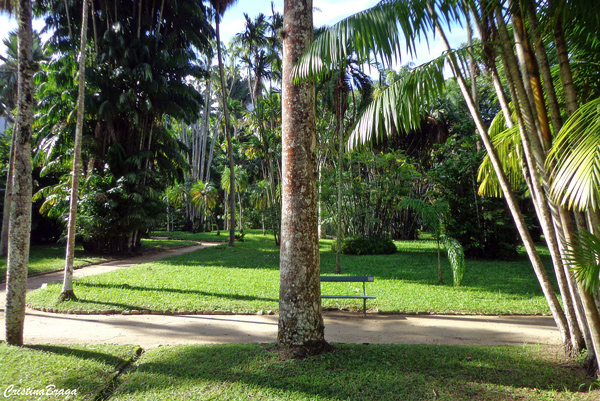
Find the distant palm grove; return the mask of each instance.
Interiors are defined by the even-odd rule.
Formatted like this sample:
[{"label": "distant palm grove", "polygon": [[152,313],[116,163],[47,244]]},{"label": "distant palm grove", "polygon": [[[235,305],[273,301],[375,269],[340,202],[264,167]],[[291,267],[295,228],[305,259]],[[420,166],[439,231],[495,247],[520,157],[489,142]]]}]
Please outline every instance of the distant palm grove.
[{"label": "distant palm grove", "polygon": [[[600,320],[598,294],[600,275],[600,9],[590,0],[386,0],[331,27],[314,27],[315,40],[293,71],[294,84],[314,83],[316,120],[315,158],[319,236],[336,236],[338,253],[345,238],[416,239],[428,233],[447,248],[463,248],[466,258],[512,260],[524,246],[567,348],[575,353],[587,348],[591,364],[600,356]],[[67,237],[69,216],[73,216],[76,235],[87,251],[111,255],[136,253],[152,231],[221,231],[231,244],[244,238],[244,229],[261,229],[274,235],[274,246],[279,246],[282,224],[282,110],[284,18],[272,4],[270,14],[245,15],[245,23],[228,43],[223,44],[218,25],[228,22],[226,10],[232,1],[175,0],[35,1],[32,13],[45,21],[44,35],[31,34],[29,54],[20,53],[23,29],[3,41],[7,52],[0,60],[0,115],[9,122],[0,142],[0,156],[5,175],[3,252],[7,253],[8,221],[19,216],[10,207],[32,196],[31,242],[52,243]],[[445,51],[421,66],[399,58],[401,53],[417,54],[420,37],[442,42]],[[21,152],[30,142],[31,194],[18,199]],[[534,245],[548,245],[557,282],[552,285]],[[26,122],[25,92],[19,73],[31,72],[32,124]],[[452,48],[446,37],[457,23],[466,28],[465,44]],[[72,195],[73,171],[78,172],[78,194]],[[25,0],[3,8],[23,10]],[[76,150],[76,132],[81,134],[81,155]],[[78,197],[76,215],[69,205],[72,197]],[[23,127],[31,127],[29,143]]]}]

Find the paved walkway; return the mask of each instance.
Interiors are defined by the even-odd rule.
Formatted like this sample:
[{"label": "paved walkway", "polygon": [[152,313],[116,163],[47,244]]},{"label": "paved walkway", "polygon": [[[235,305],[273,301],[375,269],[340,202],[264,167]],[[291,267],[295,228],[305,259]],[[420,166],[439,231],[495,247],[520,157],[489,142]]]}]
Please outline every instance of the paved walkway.
[{"label": "paved walkway", "polygon": [[[146,348],[162,345],[228,343],[265,343],[276,342],[278,315],[190,315],[186,316],[152,315],[76,315],[45,313],[28,309],[25,324],[25,342],[29,344],[49,343],[56,344],[87,343],[136,344]],[[335,311],[324,311],[326,341],[337,343],[380,343],[471,345],[521,345],[525,343],[560,344],[560,336],[552,318],[548,316],[473,316],[451,315],[398,315],[370,314],[365,318],[359,313]],[[204,244],[129,259],[104,263],[75,270],[75,278],[128,267],[137,264],[198,250],[210,244]],[[28,281],[28,290],[39,288],[43,283],[62,281],[62,272],[31,277]],[[4,287],[0,293],[0,308],[4,311],[5,291]],[[0,317],[0,325],[4,328],[4,313]],[[4,339],[5,334],[3,329],[0,340]]]}]

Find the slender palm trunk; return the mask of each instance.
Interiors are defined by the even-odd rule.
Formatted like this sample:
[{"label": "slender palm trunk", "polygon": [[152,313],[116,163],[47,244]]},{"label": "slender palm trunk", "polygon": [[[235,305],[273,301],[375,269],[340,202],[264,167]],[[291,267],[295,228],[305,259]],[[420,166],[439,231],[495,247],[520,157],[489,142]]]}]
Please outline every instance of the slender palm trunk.
[{"label": "slender palm trunk", "polygon": [[[483,141],[489,157],[497,176],[508,206],[511,213],[517,229],[523,242],[545,297],[551,310],[560,333],[563,343],[567,343],[568,325],[563,311],[554,291],[526,225],[515,196],[507,180],[486,128],[481,117],[478,113],[468,87],[459,68],[455,58],[451,56],[451,66],[469,110],[475,122],[478,131]],[[450,45],[441,27],[436,23],[435,29],[442,39],[448,51],[452,51]],[[434,12],[430,7],[430,13]]]},{"label": "slender palm trunk", "polygon": [[279,346],[317,346],[325,344],[324,335],[324,325],[321,312],[320,285],[320,270],[319,245],[317,235],[316,154],[315,100],[314,85],[307,82],[295,86],[291,81],[292,68],[313,39],[312,0],[284,0],[283,53],[282,104],[282,215],[280,269],[280,311],[278,335]]},{"label": "slender palm trunk", "polygon": [[336,98],[337,102],[336,119],[337,120],[336,129],[338,137],[338,174],[337,203],[337,228],[336,251],[336,263],[334,271],[336,273],[341,273],[341,249],[343,237],[342,230],[343,230],[342,221],[342,180],[344,137],[342,131],[343,113],[342,98],[344,93],[343,88],[343,82],[340,76],[336,89]]},{"label": "slender palm trunk", "polygon": [[[562,20],[560,15],[555,22],[554,27],[554,37],[563,88],[568,115],[572,114],[577,110],[578,106],[576,93],[573,82],[573,78],[568,57],[568,51],[563,29]],[[593,300],[593,295],[587,291],[578,283],[577,285],[585,314],[596,359],[597,366],[600,366],[600,317],[598,307]],[[580,217],[577,223],[579,228],[586,228]],[[569,230],[565,230],[565,234],[567,241],[570,234]],[[578,217],[577,211],[574,216]]]},{"label": "slender palm trunk", "polygon": [[228,108],[225,82],[224,75],[224,69],[222,60],[220,34],[220,17],[217,17],[216,28],[217,45],[218,61],[221,85],[222,104],[224,113],[225,123],[225,135],[227,142],[229,168],[230,172],[229,204],[230,215],[229,224],[229,246],[234,248],[235,244],[235,182],[234,169],[233,148],[231,134],[230,120]]},{"label": "slender palm trunk", "polygon": [[14,154],[13,195],[10,210],[9,235],[7,265],[6,301],[5,312],[6,342],[11,345],[22,345],[25,314],[25,302],[30,241],[31,217],[32,180],[31,169],[31,144],[34,106],[33,87],[33,76],[34,68],[33,55],[32,2],[28,0],[18,0],[18,41],[19,45],[18,58],[18,110],[17,121],[18,129],[16,133]]},{"label": "slender palm trunk", "polygon": [[[534,205],[550,251],[557,280],[562,297],[570,335],[570,349],[578,352],[583,339],[575,313],[574,305],[561,258],[561,250],[562,242],[558,240],[562,235],[562,224],[557,206],[547,196],[549,188],[547,174],[544,163],[546,154],[544,150],[550,149],[552,140],[547,110],[545,104],[537,60],[534,55],[525,28],[525,24],[519,13],[513,13],[514,31],[523,80],[521,81],[516,72],[512,72],[512,80],[517,92],[518,97],[514,99],[514,103],[521,106],[517,114],[530,183],[530,189],[534,199]],[[534,133],[539,132],[539,139]]]},{"label": "slender palm trunk", "polygon": [[15,122],[11,140],[9,164],[8,168],[5,192],[4,199],[3,212],[2,229],[0,241],[0,251],[3,256],[7,255],[8,249],[8,235],[10,215],[10,207],[12,200],[12,194],[13,190],[12,181],[12,177],[14,173],[14,158],[16,131],[19,129],[16,121]]},{"label": "slender palm trunk", "polygon": [[79,189],[79,179],[81,168],[81,149],[82,135],[84,120],[85,75],[86,44],[87,40],[87,25],[88,17],[87,9],[88,1],[84,0],[82,7],[82,19],[81,36],[79,60],[79,74],[78,91],[77,114],[76,128],[74,146],[72,181],[68,222],[67,242],[63,284],[60,296],[60,300],[74,299],[75,295],[73,289],[73,266],[76,230],[77,205]]}]

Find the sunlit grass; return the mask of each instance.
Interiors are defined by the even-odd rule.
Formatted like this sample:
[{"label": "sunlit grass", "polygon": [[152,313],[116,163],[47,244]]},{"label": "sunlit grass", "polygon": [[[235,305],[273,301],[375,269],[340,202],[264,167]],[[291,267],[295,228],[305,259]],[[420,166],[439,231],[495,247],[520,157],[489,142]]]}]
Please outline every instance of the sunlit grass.
[{"label": "sunlit grass", "polygon": [[[279,274],[279,250],[270,236],[263,237],[258,231],[252,231],[232,249],[225,244],[167,259],[78,280],[74,283],[78,300],[59,304],[55,303],[61,286],[55,285],[30,293],[27,303],[39,307],[49,307],[61,310],[148,310],[177,312],[230,311],[237,313],[252,313],[278,310]],[[450,267],[446,259],[442,259],[443,285],[438,284],[437,271],[437,253],[435,241],[397,241],[399,252],[393,255],[342,256],[342,270],[344,275],[373,275],[376,281],[367,284],[367,293],[378,298],[367,302],[368,308],[388,312],[413,313],[422,312],[476,314],[548,314],[549,310],[528,260],[524,257],[511,262],[468,260],[464,280],[458,289],[453,287]],[[344,283],[322,283],[322,292],[328,294],[352,294],[362,291],[362,284]],[[332,275],[335,265],[335,256],[330,250],[331,240],[321,240],[321,274]],[[327,299],[323,301],[323,307],[358,310],[362,309],[362,300]],[[548,257],[542,256],[546,265],[551,266]],[[210,234],[204,233],[203,238],[210,241]]]}]

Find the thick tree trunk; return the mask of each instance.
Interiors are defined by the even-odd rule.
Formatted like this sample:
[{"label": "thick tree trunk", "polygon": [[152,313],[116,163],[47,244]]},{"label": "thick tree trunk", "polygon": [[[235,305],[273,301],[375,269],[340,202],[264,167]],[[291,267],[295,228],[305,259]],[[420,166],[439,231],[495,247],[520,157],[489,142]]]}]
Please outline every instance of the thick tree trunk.
[{"label": "thick tree trunk", "polygon": [[324,325],[321,312],[320,285],[320,260],[317,233],[316,154],[315,87],[309,83],[294,85],[291,81],[291,74],[293,66],[313,39],[312,0],[285,0],[284,7],[283,49],[282,108],[282,159],[283,163],[282,186],[282,215],[280,269],[280,310],[278,340],[279,346],[318,346],[324,344]]},{"label": "thick tree trunk", "polygon": [[18,5],[18,41],[19,45],[18,60],[19,65],[18,80],[18,111],[17,124],[19,128],[15,133],[15,159],[13,181],[13,196],[10,213],[8,250],[5,318],[7,343],[13,345],[22,345],[25,314],[25,302],[29,254],[31,223],[31,199],[32,195],[31,154],[31,143],[34,106],[33,89],[33,78],[34,65],[32,52],[33,44],[32,15],[32,4],[30,0],[19,0]]},{"label": "thick tree trunk", "polygon": [[79,189],[79,179],[81,168],[81,147],[84,118],[85,75],[85,68],[87,33],[87,9],[88,1],[84,0],[82,7],[82,22],[79,61],[79,74],[78,91],[77,114],[76,128],[74,144],[72,182],[68,222],[67,242],[63,284],[60,296],[60,300],[66,300],[76,298],[73,289],[73,266],[76,230],[77,205]]}]

